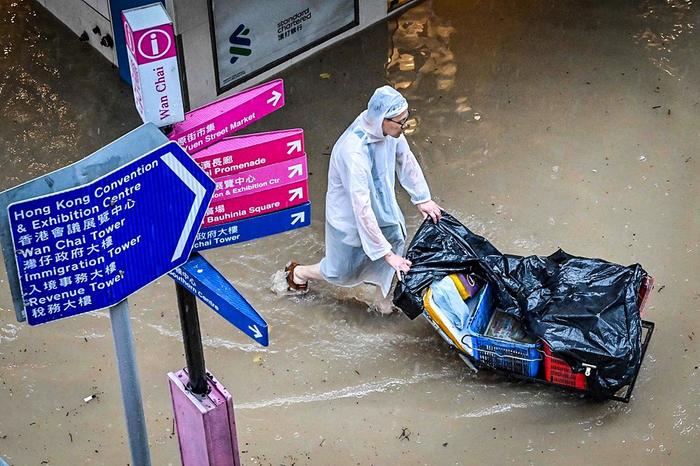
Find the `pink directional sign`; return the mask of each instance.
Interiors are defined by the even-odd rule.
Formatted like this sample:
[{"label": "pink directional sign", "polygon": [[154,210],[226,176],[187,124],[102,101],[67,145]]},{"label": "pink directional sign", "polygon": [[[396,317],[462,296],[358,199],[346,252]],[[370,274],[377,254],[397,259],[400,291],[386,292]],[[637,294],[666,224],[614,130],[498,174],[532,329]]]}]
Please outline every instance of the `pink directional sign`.
[{"label": "pink directional sign", "polygon": [[209,104],[187,113],[183,122],[175,124],[169,138],[176,141],[191,155],[215,143],[284,106],[284,94],[283,81],[279,79],[243,91],[225,99]]},{"label": "pink directional sign", "polygon": [[221,201],[232,198],[255,193],[305,180],[308,178],[306,155],[260,168],[216,179],[216,189],[212,202]]},{"label": "pink directional sign", "polygon": [[298,157],[305,153],[304,144],[304,136],[302,128],[238,136],[224,139],[194,154],[193,158],[207,174],[213,178],[229,175]]},{"label": "pink directional sign", "polygon": [[308,201],[308,184],[306,180],[293,184],[239,197],[235,197],[224,201],[211,203],[203,222],[203,227],[208,227],[228,223],[233,221],[265,214],[301,204]]}]

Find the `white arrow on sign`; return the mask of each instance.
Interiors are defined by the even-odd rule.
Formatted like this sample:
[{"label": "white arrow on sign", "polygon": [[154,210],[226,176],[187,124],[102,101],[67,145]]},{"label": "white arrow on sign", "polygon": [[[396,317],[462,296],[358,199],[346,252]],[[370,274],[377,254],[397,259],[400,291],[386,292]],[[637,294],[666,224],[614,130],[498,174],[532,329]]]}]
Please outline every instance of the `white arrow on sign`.
[{"label": "white arrow on sign", "polygon": [[305,220],[305,212],[301,212],[295,213],[291,215],[291,225],[294,225],[299,222],[304,222]]},{"label": "white arrow on sign", "polygon": [[277,106],[278,103],[282,95],[282,94],[276,91],[277,90],[272,90],[272,97],[266,101],[270,104],[274,107]]},{"label": "white arrow on sign", "polygon": [[288,201],[293,201],[296,199],[301,199],[303,196],[303,187],[299,187],[294,189],[288,191],[288,192],[291,196]]},{"label": "white arrow on sign", "polygon": [[253,332],[253,336],[257,339],[262,337],[263,335],[258,328],[256,324],[247,327]]},{"label": "white arrow on sign", "polygon": [[287,143],[287,147],[290,149],[287,152],[288,155],[295,151],[297,152],[301,152],[301,140],[296,140]]},{"label": "white arrow on sign", "polygon": [[204,186],[200,184],[177,158],[169,152],[160,157],[163,161],[176,175],[182,182],[194,192],[195,196],[186,221],[172,257],[171,261],[174,262],[182,256],[189,235],[194,225],[197,214],[206,194],[206,190]]},{"label": "white arrow on sign", "polygon": [[302,164],[294,164],[296,165],[289,166],[288,169],[290,172],[288,176],[288,178],[292,178],[295,176],[301,176],[303,171],[303,167]]}]

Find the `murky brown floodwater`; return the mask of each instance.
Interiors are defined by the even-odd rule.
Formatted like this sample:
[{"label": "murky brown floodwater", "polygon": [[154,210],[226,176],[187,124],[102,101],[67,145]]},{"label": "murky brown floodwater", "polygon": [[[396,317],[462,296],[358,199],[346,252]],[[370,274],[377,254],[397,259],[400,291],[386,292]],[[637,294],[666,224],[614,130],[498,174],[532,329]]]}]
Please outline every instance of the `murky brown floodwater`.
[{"label": "murky brown floodwater", "polygon": [[[700,451],[699,288],[700,209],[698,135],[700,120],[698,8],[692,1],[576,2],[429,0],[393,21],[376,27],[286,72],[287,107],[249,129],[255,131],[298,126],[306,129],[314,209],[312,228],[206,253],[268,321],[271,327],[271,347],[261,349],[203,305],[200,316],[208,368],[234,393],[242,458],[245,464],[387,465],[394,464],[697,464]],[[510,381],[485,373],[472,375],[424,321],[370,313],[347,293],[320,286],[303,298],[278,297],[269,292],[269,278],[289,258],[314,262],[323,255],[323,208],[328,153],[336,137],[363,107],[374,88],[388,81],[407,94],[416,121],[409,138],[439,202],[506,253],[548,254],[560,246],[573,254],[602,257],[623,264],[639,262],[658,280],[647,317],[658,325],[631,404],[592,403],[558,391]],[[16,323],[3,269],[0,275],[0,452],[13,465],[124,465],[130,462],[109,322],[104,311],[33,328]],[[0,1],[0,189],[5,189],[83,157],[139,124],[129,91],[107,63],[33,3]],[[184,366],[173,282],[165,277],[130,299],[154,466],[180,464],[165,374]],[[416,227],[420,218],[401,195],[410,230]]]}]

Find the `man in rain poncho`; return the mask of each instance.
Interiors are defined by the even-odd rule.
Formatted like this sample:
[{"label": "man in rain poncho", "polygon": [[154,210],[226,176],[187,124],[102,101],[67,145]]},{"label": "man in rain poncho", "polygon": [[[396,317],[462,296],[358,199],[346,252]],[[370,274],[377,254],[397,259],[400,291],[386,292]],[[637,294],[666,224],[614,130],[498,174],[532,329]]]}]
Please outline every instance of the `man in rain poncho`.
[{"label": "man in rain poncho", "polygon": [[411,263],[403,257],[406,235],[405,221],[396,199],[395,182],[396,177],[424,217],[430,216],[435,223],[441,218],[441,208],[433,201],[422,171],[403,134],[409,117],[407,100],[391,86],[383,86],[375,91],[368,104],[368,108],[360,114],[338,139],[332,150],[328,175],[328,185],[326,197],[325,256],[320,263],[306,266],[291,262],[285,269],[289,290],[304,292],[308,290],[308,281],[323,279],[334,285],[354,286],[364,282],[376,285],[384,298],[389,294],[394,274],[409,271]]}]

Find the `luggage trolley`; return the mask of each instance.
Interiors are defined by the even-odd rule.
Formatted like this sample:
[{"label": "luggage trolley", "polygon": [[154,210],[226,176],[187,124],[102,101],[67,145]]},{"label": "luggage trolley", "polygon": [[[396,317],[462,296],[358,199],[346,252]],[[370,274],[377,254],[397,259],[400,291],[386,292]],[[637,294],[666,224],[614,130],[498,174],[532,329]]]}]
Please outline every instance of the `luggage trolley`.
[{"label": "luggage trolley", "polygon": [[[523,343],[482,335],[494,309],[487,303],[491,300],[488,284],[479,299],[464,331],[459,330],[435,312],[429,304],[431,297],[429,289],[424,297],[425,310],[423,314],[445,341],[458,352],[459,357],[470,367],[475,370],[482,368],[511,377],[538,383],[557,386],[563,389],[587,395],[593,395],[588,388],[588,379],[597,368],[593,365],[583,364],[585,371],[576,373],[567,362],[553,355],[550,346],[545,342]],[[642,319],[641,362],[630,383],[605,399],[629,403],[645,355],[653,334],[655,323]],[[644,312],[654,285],[654,278],[648,275],[642,284],[638,301],[640,313]]]}]

